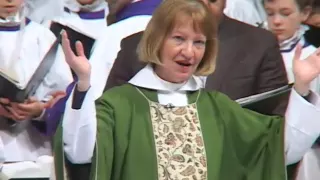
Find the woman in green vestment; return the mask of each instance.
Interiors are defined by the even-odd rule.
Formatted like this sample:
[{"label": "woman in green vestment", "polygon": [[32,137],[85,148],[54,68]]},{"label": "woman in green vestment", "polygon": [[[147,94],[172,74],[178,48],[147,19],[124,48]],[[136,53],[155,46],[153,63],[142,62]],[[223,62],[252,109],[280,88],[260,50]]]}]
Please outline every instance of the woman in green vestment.
[{"label": "woman in green vestment", "polygon": [[[202,76],[206,76],[214,71],[217,50],[216,27],[217,22],[204,3],[197,0],[165,0],[155,12],[148,26],[139,45],[138,52],[140,60],[150,63],[126,84],[105,92],[95,105],[89,88],[81,108],[72,112],[77,121],[85,122],[89,124],[97,123],[97,129],[88,129],[85,134],[78,134],[83,142],[87,136],[96,135],[95,147],[87,146],[74,149],[74,154],[65,154],[72,159],[87,159],[87,162],[92,162],[91,173],[91,179],[104,180],[258,180],[286,180],[285,166],[298,161],[312,145],[319,135],[320,129],[320,105],[315,101],[320,100],[313,92],[309,91],[309,83],[320,74],[320,49],[305,60],[300,61],[301,47],[297,49],[294,59],[294,68],[296,83],[292,91],[286,117],[286,121],[281,117],[266,116],[241,108],[238,104],[219,92],[210,92],[203,90]],[[89,73],[82,71],[81,66],[87,67],[88,63],[83,55],[75,56],[67,45],[68,40],[65,35],[63,39],[64,48],[67,58],[79,63],[73,67],[76,73]],[[56,160],[59,161],[60,153],[56,150]],[[82,129],[87,128],[84,122]],[[68,106],[65,113],[69,113]]]}]

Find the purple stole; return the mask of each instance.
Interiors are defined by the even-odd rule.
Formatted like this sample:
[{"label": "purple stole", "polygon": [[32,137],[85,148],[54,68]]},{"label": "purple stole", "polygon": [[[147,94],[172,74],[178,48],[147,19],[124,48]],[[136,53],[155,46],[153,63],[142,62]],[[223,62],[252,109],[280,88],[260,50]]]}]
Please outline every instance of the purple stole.
[{"label": "purple stole", "polygon": [[141,15],[152,15],[155,9],[161,4],[162,0],[142,0],[130,4],[128,5],[123,9],[116,15],[117,21],[120,21],[134,16]]}]

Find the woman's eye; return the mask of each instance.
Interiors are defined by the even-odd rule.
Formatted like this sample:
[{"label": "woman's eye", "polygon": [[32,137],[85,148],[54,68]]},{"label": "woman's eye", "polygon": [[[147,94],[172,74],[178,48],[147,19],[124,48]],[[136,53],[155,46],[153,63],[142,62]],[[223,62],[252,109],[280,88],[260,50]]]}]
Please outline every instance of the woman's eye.
[{"label": "woman's eye", "polygon": [[172,38],[178,42],[180,42],[184,41],[184,38],[180,36],[175,36]]},{"label": "woman's eye", "polygon": [[194,43],[197,47],[201,47],[205,46],[206,42],[202,40],[197,40],[199,41],[194,41]]}]

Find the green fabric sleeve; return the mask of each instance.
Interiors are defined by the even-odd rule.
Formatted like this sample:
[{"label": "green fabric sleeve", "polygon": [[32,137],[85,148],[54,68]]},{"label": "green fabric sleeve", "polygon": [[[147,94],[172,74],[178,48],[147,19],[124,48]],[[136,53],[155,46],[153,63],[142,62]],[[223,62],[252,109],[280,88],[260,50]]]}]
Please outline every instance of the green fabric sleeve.
[{"label": "green fabric sleeve", "polygon": [[234,151],[234,155],[242,167],[241,175],[247,180],[282,180],[286,179],[284,144],[284,119],[276,116],[266,116],[243,108],[235,102],[231,100],[225,95],[218,93],[213,93],[212,98],[216,99],[218,109],[221,113],[220,116],[225,124],[227,139],[230,146]]},{"label": "green fabric sleeve", "polygon": [[92,180],[111,180],[113,161],[114,149],[114,122],[115,120],[113,108],[108,102],[108,95],[105,95],[96,101],[97,133],[97,137],[95,150],[94,155],[92,161],[91,174]]}]

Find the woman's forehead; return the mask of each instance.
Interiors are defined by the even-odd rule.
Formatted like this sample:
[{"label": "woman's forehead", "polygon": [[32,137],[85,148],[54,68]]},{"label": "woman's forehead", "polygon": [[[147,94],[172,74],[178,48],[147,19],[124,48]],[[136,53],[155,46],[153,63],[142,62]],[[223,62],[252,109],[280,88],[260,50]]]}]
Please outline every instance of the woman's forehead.
[{"label": "woman's forehead", "polygon": [[197,18],[195,18],[189,15],[185,14],[179,14],[181,15],[177,15],[172,24],[171,32],[172,31],[180,29],[183,29],[192,28],[193,31],[199,34],[205,35],[204,34],[203,25],[203,21]]}]

